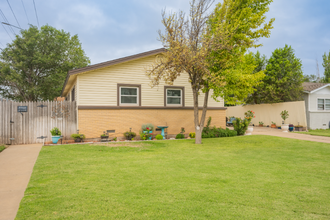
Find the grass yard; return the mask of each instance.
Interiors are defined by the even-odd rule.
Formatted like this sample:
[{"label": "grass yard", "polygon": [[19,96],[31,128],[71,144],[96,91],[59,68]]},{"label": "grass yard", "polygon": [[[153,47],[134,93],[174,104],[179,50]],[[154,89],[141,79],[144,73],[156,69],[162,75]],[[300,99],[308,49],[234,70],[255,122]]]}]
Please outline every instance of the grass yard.
[{"label": "grass yard", "polygon": [[317,136],[321,136],[330,137],[330,129],[318,129],[314,130],[310,130],[307,132],[297,132],[299,133],[313,135]]},{"label": "grass yard", "polygon": [[184,140],[131,143],[122,142],[121,145],[129,145],[129,147],[120,146],[115,147],[87,145],[51,146],[42,148],[27,189],[21,203],[16,219],[330,219],[330,148],[329,144],[266,136],[244,136],[239,137],[212,139],[203,139],[204,145],[195,145],[193,140]]},{"label": "grass yard", "polygon": [[0,152],[1,152],[5,149],[7,148],[5,146],[1,145],[0,148]]}]

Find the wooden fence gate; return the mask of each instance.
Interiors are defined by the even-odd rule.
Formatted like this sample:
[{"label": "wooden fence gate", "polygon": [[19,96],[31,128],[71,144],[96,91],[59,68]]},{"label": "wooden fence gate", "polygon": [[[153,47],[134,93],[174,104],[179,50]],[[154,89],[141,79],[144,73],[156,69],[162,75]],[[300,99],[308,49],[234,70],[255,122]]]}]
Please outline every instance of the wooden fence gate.
[{"label": "wooden fence gate", "polygon": [[[70,102],[66,101],[60,102],[55,101],[35,102],[18,102],[6,100],[0,98],[0,144],[26,144],[43,143],[43,141],[51,141],[51,135],[50,130],[55,127],[59,128],[65,139],[69,139],[70,135],[77,132],[77,127],[76,102]],[[39,137],[48,137],[44,139]]]}]

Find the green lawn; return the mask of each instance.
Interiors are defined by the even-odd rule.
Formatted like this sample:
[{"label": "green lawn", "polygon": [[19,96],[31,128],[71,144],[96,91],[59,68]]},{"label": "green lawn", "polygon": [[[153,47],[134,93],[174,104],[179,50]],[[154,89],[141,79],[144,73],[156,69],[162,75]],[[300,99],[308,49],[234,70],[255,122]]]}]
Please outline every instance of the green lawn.
[{"label": "green lawn", "polygon": [[318,129],[314,130],[310,130],[307,132],[297,132],[299,133],[313,135],[319,136],[323,136],[330,137],[330,129]]},{"label": "green lawn", "polygon": [[2,145],[0,145],[0,152],[2,152],[5,148],[6,150],[6,147]]},{"label": "green lawn", "polygon": [[213,139],[203,139],[204,145],[195,145],[193,140],[181,140],[138,143],[129,147],[113,147],[89,145],[51,146],[42,148],[31,178],[18,212],[17,219],[330,219],[330,145],[326,144],[267,136],[245,136],[240,137]]}]

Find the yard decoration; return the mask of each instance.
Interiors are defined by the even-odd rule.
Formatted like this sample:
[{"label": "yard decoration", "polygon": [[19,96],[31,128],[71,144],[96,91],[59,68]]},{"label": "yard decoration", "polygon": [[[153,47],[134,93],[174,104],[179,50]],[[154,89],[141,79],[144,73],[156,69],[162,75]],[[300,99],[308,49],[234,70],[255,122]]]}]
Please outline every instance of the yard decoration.
[{"label": "yard decoration", "polygon": [[[262,45],[257,41],[263,37],[269,37],[270,31],[273,27],[274,18],[267,22],[265,15],[269,9],[269,5],[273,0],[254,1],[256,0],[227,0],[217,4],[213,12],[210,15],[209,10],[213,2],[212,0],[197,0],[191,2],[188,16],[183,12],[166,14],[163,10],[162,17],[162,22],[165,27],[165,32],[159,31],[159,38],[166,50],[163,52],[162,56],[158,56],[150,67],[146,69],[146,73],[151,81],[151,86],[157,86],[161,82],[172,85],[180,74],[187,74],[193,92],[194,114],[194,124],[196,136],[195,143],[202,144],[202,130],[204,126],[208,104],[209,90],[213,90],[212,98],[217,100],[217,97],[223,97],[228,104],[234,104],[244,103],[244,99],[255,90],[253,86],[259,85],[264,75],[263,71],[254,72],[256,65],[252,55],[246,53],[249,48],[255,48]],[[204,101],[200,118],[199,111],[200,104],[198,101],[199,95],[204,93]]]},{"label": "yard decoration", "polygon": [[61,131],[56,127],[55,127],[51,130],[50,131],[50,132],[52,136],[52,142],[55,144],[57,144],[58,141],[61,137]]},{"label": "yard decoration", "polygon": [[284,132],[288,132],[289,127],[288,124],[285,124],[285,120],[289,117],[288,111],[286,110],[284,110],[280,113],[282,120],[283,118],[284,124],[282,124],[281,128],[283,131]]},{"label": "yard decoration", "polygon": [[255,112],[251,111],[253,110],[249,110],[243,114],[245,114],[245,120],[247,120],[248,121],[250,126],[249,125],[246,131],[246,135],[252,135],[253,130],[253,126],[251,126],[251,122],[254,117],[255,119]]}]

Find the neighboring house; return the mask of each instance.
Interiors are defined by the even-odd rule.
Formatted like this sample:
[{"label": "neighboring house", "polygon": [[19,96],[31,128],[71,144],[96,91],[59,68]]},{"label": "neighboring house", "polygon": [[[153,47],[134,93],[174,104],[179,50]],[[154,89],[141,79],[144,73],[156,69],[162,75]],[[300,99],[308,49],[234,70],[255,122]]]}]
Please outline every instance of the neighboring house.
[{"label": "neighboring house", "polygon": [[304,96],[306,111],[307,124],[309,129],[325,129],[329,128],[330,118],[330,84],[324,83],[313,83],[305,82],[303,84],[304,92]]},{"label": "neighboring house", "polygon": [[[194,131],[193,95],[191,85],[188,81],[188,75],[183,73],[176,79],[173,85],[166,85],[162,81],[159,86],[151,88],[150,84],[150,80],[145,73],[145,69],[153,63],[156,57],[161,55],[165,50],[163,48],[151,51],[81,68],[69,71],[63,88],[61,96],[69,100],[77,102],[78,120],[77,129],[88,138],[98,138],[105,130],[116,130],[116,136],[123,136],[123,133],[131,130],[138,135],[142,124],[151,123],[155,126],[168,125],[167,132],[170,138],[179,133],[182,127],[185,127],[186,134]],[[212,126],[225,128],[226,109],[222,98],[218,102],[211,98],[212,92],[211,90],[208,105],[207,117],[212,116]],[[203,106],[204,95],[202,92],[199,97],[199,105]]]}]

